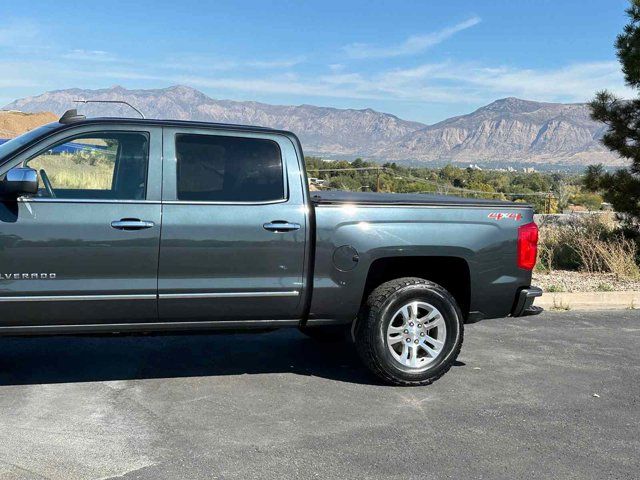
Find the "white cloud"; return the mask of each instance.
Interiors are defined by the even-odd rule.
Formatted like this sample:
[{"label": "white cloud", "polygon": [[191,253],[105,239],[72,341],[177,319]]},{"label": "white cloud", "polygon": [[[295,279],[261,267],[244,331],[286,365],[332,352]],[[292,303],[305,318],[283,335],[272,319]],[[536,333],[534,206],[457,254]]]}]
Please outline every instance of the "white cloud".
[{"label": "white cloud", "polygon": [[120,61],[118,57],[111,53],[105,51],[99,50],[94,50],[74,49],[62,55],[62,58],[75,61],[102,62],[115,62]]},{"label": "white cloud", "polygon": [[537,70],[531,69],[517,69],[505,67],[494,69],[472,69],[464,80],[495,92],[505,92],[526,98],[543,99],[551,101],[570,101],[581,102],[591,98],[597,90],[608,89],[623,97],[629,97],[634,95],[634,91],[625,86],[618,62],[614,61],[594,62],[572,64],[558,69]]},{"label": "white cloud", "polygon": [[431,84],[445,85],[453,90],[462,89],[475,98],[490,100],[497,97],[514,96],[535,100],[567,102],[583,102],[589,100],[597,90],[608,89],[623,97],[633,96],[635,92],[624,85],[619,63],[615,61],[577,63],[554,69],[532,69],[501,66],[491,67],[470,64],[448,63],[423,65],[411,69],[391,71],[384,75],[387,82],[416,90],[422,85]]},{"label": "white cloud", "polygon": [[342,98],[387,100],[394,99],[398,101],[482,104],[502,97],[513,96],[534,100],[556,102],[585,102],[591,99],[597,90],[608,89],[623,97],[633,97],[634,91],[625,86],[618,62],[577,63],[555,69],[540,70],[499,66],[493,67],[452,62],[422,65],[410,69],[381,71],[372,75],[341,71],[318,77],[287,76],[251,78],[220,77],[214,78],[193,76],[175,78],[175,80],[202,87],[247,92],[257,92]]},{"label": "white cloud", "polygon": [[343,47],[347,54],[353,58],[376,58],[393,57],[418,54],[433,46],[438,44],[451,37],[457,33],[472,27],[481,22],[480,17],[472,17],[460,23],[431,33],[411,36],[402,44],[384,47],[380,47],[362,43],[355,43]]},{"label": "white cloud", "polygon": [[240,62],[236,65],[241,66],[245,66],[253,68],[264,69],[286,68],[290,68],[300,64],[305,61],[305,56],[293,57],[295,58],[285,59],[262,60],[248,61],[244,63]]}]

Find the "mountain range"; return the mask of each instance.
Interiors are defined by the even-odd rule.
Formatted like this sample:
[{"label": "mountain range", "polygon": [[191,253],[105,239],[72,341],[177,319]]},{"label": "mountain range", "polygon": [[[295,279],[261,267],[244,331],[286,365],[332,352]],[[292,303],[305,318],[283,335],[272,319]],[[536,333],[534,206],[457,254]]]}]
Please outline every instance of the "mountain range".
[{"label": "mountain range", "polygon": [[[417,164],[457,162],[464,163],[477,163],[489,166],[497,164],[536,164],[577,166],[599,163],[618,167],[624,163],[598,142],[607,128],[604,124],[590,120],[587,104],[546,103],[512,98],[501,99],[465,115],[454,117],[432,125],[401,119],[393,115],[372,110],[340,109],[308,105],[290,106],[273,105],[250,101],[216,100],[193,88],[181,86],[150,90],[129,90],[115,85],[111,88],[96,90],[72,89],[47,92],[41,95],[23,98],[6,105],[3,109],[27,112],[53,112],[58,115],[75,106],[73,100],[125,100],[139,108],[149,118],[167,118],[265,126],[294,131],[300,138],[306,153],[331,158],[356,158]],[[135,112],[121,105],[86,104],[79,107],[80,111],[90,116],[134,116]]]}]

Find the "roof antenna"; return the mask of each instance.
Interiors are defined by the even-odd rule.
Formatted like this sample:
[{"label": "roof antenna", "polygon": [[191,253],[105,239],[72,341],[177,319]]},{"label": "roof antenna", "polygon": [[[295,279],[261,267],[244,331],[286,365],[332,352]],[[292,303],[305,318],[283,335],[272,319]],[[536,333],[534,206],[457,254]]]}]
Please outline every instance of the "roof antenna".
[{"label": "roof antenna", "polygon": [[131,108],[139,114],[142,119],[146,119],[145,115],[137,108],[125,101],[117,100],[75,100],[72,102],[78,103],[82,103],[86,104],[91,103],[103,103],[118,104],[122,104],[127,106]]},{"label": "roof antenna", "polygon": [[64,124],[68,124],[84,120],[86,118],[84,115],[80,115],[78,114],[76,109],[70,109],[72,110],[67,110],[59,120],[59,123]]}]

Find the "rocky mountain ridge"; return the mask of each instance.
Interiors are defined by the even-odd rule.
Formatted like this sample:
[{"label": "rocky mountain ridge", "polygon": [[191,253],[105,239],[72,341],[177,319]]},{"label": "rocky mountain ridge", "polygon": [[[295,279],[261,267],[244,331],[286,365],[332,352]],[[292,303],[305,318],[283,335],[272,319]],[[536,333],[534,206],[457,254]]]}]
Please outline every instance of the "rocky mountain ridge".
[{"label": "rocky mountain ridge", "polygon": [[[599,163],[622,165],[621,161],[598,142],[607,126],[590,119],[587,105],[537,102],[512,98],[498,100],[469,114],[455,117],[430,125],[401,119],[393,115],[372,110],[341,109],[308,105],[286,106],[247,101],[216,100],[193,88],[180,86],[151,90],[129,90],[116,86],[107,89],[95,90],[72,89],[48,92],[41,95],[16,100],[3,108],[28,112],[50,111],[59,115],[75,105],[72,100],[84,99],[103,100],[126,100],[141,110],[150,118],[186,119],[226,123],[258,125],[294,131],[299,136],[307,153],[336,158],[354,158],[358,156],[374,160],[419,163],[473,162],[486,164],[505,163],[584,165]],[[91,116],[132,116],[136,113],[123,106],[100,104],[79,105],[79,111]]]}]

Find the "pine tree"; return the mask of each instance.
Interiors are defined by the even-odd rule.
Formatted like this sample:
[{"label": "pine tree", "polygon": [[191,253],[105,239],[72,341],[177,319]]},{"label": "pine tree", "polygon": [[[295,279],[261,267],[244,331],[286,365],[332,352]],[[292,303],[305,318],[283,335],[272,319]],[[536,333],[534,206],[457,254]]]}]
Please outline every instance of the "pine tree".
[{"label": "pine tree", "polygon": [[[604,145],[622,157],[631,161],[629,168],[620,169],[613,173],[605,172],[602,165],[588,167],[584,182],[589,190],[602,192],[604,199],[612,204],[616,211],[626,214],[629,222],[637,227],[640,223],[640,98],[629,100],[621,100],[608,91],[600,91],[590,103],[592,119],[607,123],[608,129],[601,140]],[[640,0],[631,0],[631,6],[627,10],[630,21],[618,37],[615,45],[626,83],[629,87],[640,90]]]}]

